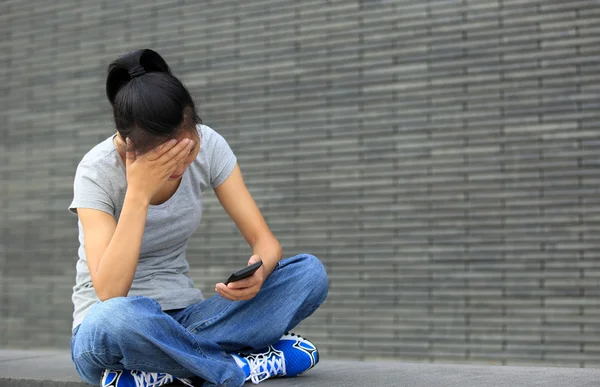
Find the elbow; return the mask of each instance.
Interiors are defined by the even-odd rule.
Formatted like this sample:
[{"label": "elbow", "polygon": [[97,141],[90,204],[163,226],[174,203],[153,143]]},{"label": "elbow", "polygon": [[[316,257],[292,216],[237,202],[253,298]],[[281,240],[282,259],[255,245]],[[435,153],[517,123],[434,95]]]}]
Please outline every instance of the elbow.
[{"label": "elbow", "polygon": [[91,273],[92,282],[97,298],[102,302],[119,297],[126,297],[128,294],[134,278],[130,280],[122,276],[116,278],[108,276],[104,273]]},{"label": "elbow", "polygon": [[274,237],[272,237],[272,242],[271,240],[272,247],[278,260],[282,258],[282,247],[278,240]]},{"label": "elbow", "polygon": [[128,288],[127,290],[123,290],[112,288],[112,289],[106,286],[94,286],[95,288],[96,294],[99,300],[103,302],[109,300],[113,298],[122,297],[126,297],[128,293]]},{"label": "elbow", "polygon": [[99,300],[103,302],[115,297],[115,296],[110,294],[110,292],[96,290],[96,294],[97,294]]},{"label": "elbow", "polygon": [[108,300],[112,298],[114,298],[109,295],[106,295],[102,293],[97,292],[98,299],[103,302]]},{"label": "elbow", "polygon": [[112,292],[97,292],[98,299],[103,302],[106,301],[107,301],[113,298],[121,297],[125,297],[128,295],[127,294]]}]

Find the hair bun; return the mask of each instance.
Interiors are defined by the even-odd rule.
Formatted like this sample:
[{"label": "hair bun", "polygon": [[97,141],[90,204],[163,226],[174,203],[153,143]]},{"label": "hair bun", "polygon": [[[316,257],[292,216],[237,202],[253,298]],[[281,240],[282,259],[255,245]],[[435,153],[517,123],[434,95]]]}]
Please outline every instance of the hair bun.
[{"label": "hair bun", "polygon": [[138,77],[145,74],[153,72],[165,73],[169,75],[172,75],[169,67],[163,58],[156,52],[150,49],[142,49],[128,52],[122,55],[108,66],[108,75],[106,81],[106,94],[110,103],[114,104],[117,93],[134,78]]},{"label": "hair bun", "polygon": [[143,67],[146,72],[162,72],[171,75],[171,71],[169,67],[165,61],[158,53],[153,50],[149,49],[140,50],[140,55],[138,65]]},{"label": "hair bun", "polygon": [[129,70],[128,72],[131,78],[134,78],[145,74],[146,72],[144,68],[143,67],[138,65],[138,66],[135,67]]},{"label": "hair bun", "polygon": [[177,137],[181,131],[197,132],[197,124],[202,122],[196,112],[195,102],[187,89],[179,79],[172,74],[164,59],[155,51],[146,49],[128,52],[109,64],[106,86],[106,92],[112,106],[115,125],[122,138],[127,138],[132,142],[136,152],[142,154],[169,139]]}]

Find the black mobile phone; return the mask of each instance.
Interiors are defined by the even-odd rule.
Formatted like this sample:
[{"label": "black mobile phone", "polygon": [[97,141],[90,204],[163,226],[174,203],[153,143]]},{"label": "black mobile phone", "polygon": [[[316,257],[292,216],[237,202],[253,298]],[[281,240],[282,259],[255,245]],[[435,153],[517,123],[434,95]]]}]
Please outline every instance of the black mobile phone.
[{"label": "black mobile phone", "polygon": [[225,283],[225,285],[229,284],[231,282],[235,282],[248,277],[254,274],[259,267],[262,266],[262,261],[259,261],[251,265],[232,274],[231,275]]}]

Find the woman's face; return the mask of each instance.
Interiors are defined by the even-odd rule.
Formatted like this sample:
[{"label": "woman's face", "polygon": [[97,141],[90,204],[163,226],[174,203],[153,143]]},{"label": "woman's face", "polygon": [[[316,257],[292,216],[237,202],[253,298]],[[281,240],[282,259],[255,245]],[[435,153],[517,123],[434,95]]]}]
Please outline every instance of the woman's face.
[{"label": "woman's face", "polygon": [[177,137],[177,140],[182,140],[188,138],[195,142],[187,157],[181,161],[169,178],[169,180],[173,181],[181,178],[183,174],[187,168],[196,158],[199,152],[200,146],[200,138],[196,130],[190,132],[184,132],[181,136]]}]

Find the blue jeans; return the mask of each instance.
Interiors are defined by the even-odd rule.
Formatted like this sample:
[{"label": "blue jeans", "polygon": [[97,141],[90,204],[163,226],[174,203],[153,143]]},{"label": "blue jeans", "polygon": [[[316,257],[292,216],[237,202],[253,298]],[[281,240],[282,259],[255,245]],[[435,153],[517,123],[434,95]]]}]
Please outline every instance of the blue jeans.
[{"label": "blue jeans", "polygon": [[229,353],[263,348],[276,342],[284,334],[310,315],[324,302],[328,292],[328,277],[322,264],[315,256],[304,254],[279,261],[276,267],[266,280],[258,294],[250,301],[230,301],[218,295],[183,309],[164,312],[155,300],[145,297],[120,297],[97,303],[92,307],[81,324],[75,328],[71,341],[72,359],[81,378],[92,385],[99,385],[103,369],[122,369],[169,373],[176,377],[196,377],[202,379],[204,387],[213,386],[239,387],[245,383],[245,375]]}]

